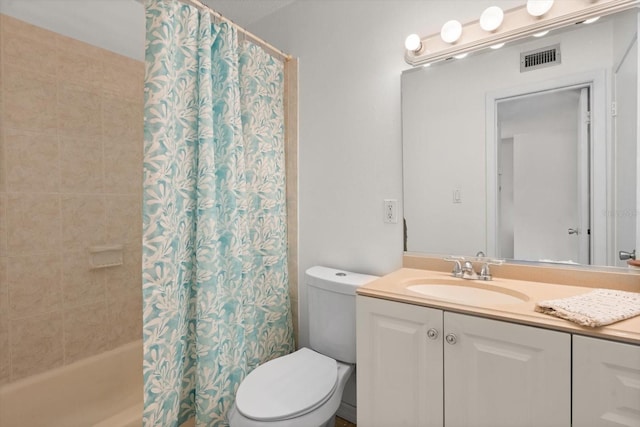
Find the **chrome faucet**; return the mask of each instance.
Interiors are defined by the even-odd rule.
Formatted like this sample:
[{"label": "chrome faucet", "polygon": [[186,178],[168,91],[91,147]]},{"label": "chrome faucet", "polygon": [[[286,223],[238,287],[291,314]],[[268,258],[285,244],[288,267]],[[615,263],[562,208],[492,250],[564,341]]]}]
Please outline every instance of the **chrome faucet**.
[{"label": "chrome faucet", "polygon": [[463,266],[462,267],[462,278],[465,279],[474,280],[478,279],[478,275],[474,269],[473,264],[469,261],[465,261]]},{"label": "chrome faucet", "polygon": [[482,280],[487,281],[492,280],[492,276],[490,268],[490,264],[498,265],[502,265],[505,260],[493,259],[486,259],[483,261],[481,269],[477,272],[475,270],[472,262],[466,260],[462,257],[455,257],[451,257],[445,258],[445,261],[453,262],[453,268],[451,274],[454,277],[470,280]]}]

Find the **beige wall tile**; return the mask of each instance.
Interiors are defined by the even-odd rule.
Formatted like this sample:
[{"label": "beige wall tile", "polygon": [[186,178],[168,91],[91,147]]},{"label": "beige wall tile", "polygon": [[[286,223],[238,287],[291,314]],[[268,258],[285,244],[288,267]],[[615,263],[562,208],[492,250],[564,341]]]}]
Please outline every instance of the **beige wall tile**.
[{"label": "beige wall tile", "polygon": [[60,201],[58,195],[36,194],[9,194],[7,198],[6,214],[7,220],[7,253],[12,256],[34,253],[51,252],[58,251],[60,247],[60,228],[61,224],[60,213]]},{"label": "beige wall tile", "polygon": [[60,175],[59,160],[59,148],[56,134],[48,134],[20,131],[6,130],[4,141],[5,146],[4,151],[6,158],[6,183],[7,191],[14,192],[58,192]]},{"label": "beige wall tile", "polygon": [[292,319],[294,335],[294,339],[297,347],[298,339],[298,330],[299,326],[298,313],[299,313],[298,306],[298,300],[296,299],[291,299],[291,307]]},{"label": "beige wall tile", "polygon": [[32,71],[3,64],[3,85],[4,89],[3,104],[3,125],[7,128],[37,131],[51,133],[56,130],[56,104],[57,98],[56,85],[47,77]]},{"label": "beige wall tile", "polygon": [[61,136],[92,137],[97,137],[101,134],[102,130],[101,116],[102,102],[100,94],[96,91],[67,82],[61,81],[58,85],[57,121],[58,131]]},{"label": "beige wall tile", "polygon": [[74,308],[66,311],[64,317],[64,341],[65,363],[71,363],[80,359],[100,353],[108,349],[109,344],[106,338],[108,327],[106,302],[102,302]]},{"label": "beige wall tile", "polygon": [[57,56],[56,61],[57,76],[59,81],[71,82],[76,85],[90,88],[96,90],[101,88],[102,84],[102,56],[104,51],[99,48],[65,36],[56,35]]},{"label": "beige wall tile", "polygon": [[38,373],[46,371],[63,365],[63,316],[61,312],[54,312],[46,314],[18,320],[10,321],[11,347],[11,357],[12,381]]},{"label": "beige wall tile", "polygon": [[11,370],[10,359],[10,348],[9,325],[8,314],[0,312],[0,384],[7,383],[10,381]]},{"label": "beige wall tile", "polygon": [[7,227],[6,223],[7,219],[6,211],[7,201],[7,195],[3,193],[0,193],[0,256],[7,256]]},{"label": "beige wall tile", "polygon": [[136,296],[131,296],[108,301],[108,304],[110,348],[114,348],[119,346],[142,338],[142,293]]},{"label": "beige wall tile", "polygon": [[2,59],[4,63],[23,68],[35,72],[55,77],[56,71],[56,66],[55,56],[56,54],[54,33],[5,15],[0,16],[0,31],[2,31],[0,39],[2,43],[3,55]]},{"label": "beige wall tile", "polygon": [[[0,192],[6,192],[6,156],[4,146],[4,133],[1,125],[0,128]],[[2,84],[0,79],[0,121],[2,118]],[[0,70],[2,68],[0,65]]]},{"label": "beige wall tile", "polygon": [[99,195],[62,195],[61,200],[62,222],[62,246],[65,251],[85,251],[91,246],[105,243],[105,205],[103,196]]},{"label": "beige wall tile", "polygon": [[143,102],[144,95],[143,91],[144,81],[144,64],[140,62],[127,57],[110,52],[104,53],[103,78],[103,89],[111,96],[139,103]]},{"label": "beige wall tile", "polygon": [[105,171],[105,193],[126,193],[141,194],[142,192],[143,158],[142,147],[142,140],[138,142],[133,142],[129,144],[123,143],[119,143],[111,144],[105,143],[104,157]]},{"label": "beige wall tile", "polygon": [[115,195],[111,196],[106,196],[106,242],[110,244],[121,244],[139,246],[141,241],[142,231],[142,204],[140,195]]},{"label": "beige wall tile", "polygon": [[7,314],[9,310],[8,295],[7,269],[7,257],[2,256],[0,259],[0,315]]},{"label": "beige wall tile", "polygon": [[[141,203],[144,64],[60,35],[49,32],[0,14],[0,219],[0,383],[23,378],[140,338],[142,325],[141,278]],[[90,270],[87,246],[104,243],[127,244],[123,267]],[[106,140],[109,145],[106,156],[102,146]]]},{"label": "beige wall tile", "polygon": [[[114,141],[143,141],[144,118],[142,100],[139,102],[133,102],[105,95],[103,107],[103,121],[104,131],[103,135],[108,139]],[[112,144],[105,144],[106,149]]]},{"label": "beige wall tile", "polygon": [[7,268],[7,279],[9,299],[9,306],[11,319],[24,318],[61,309],[62,305],[61,270],[61,260],[59,254],[46,254],[42,255],[9,258]]},{"label": "beige wall tile", "polygon": [[101,193],[103,190],[103,166],[102,139],[98,137],[72,138],[74,137],[61,137],[60,147],[61,155],[61,183],[60,187],[62,192],[83,193]]},{"label": "beige wall tile", "polygon": [[105,277],[106,273],[105,269],[91,269],[90,266],[89,254],[85,251],[80,251],[76,252],[66,252],[63,254],[62,269],[62,286],[65,308],[105,301]]},{"label": "beige wall tile", "polygon": [[106,281],[106,288],[107,298],[112,301],[128,296],[132,296],[137,297],[142,292],[141,265],[142,256],[141,245],[134,247],[125,249],[123,257],[124,265],[105,269]]}]

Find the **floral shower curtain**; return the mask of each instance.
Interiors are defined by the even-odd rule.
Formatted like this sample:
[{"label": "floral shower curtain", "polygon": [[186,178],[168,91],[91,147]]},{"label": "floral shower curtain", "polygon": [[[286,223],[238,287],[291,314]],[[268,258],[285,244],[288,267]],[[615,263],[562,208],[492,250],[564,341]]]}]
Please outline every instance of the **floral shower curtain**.
[{"label": "floral shower curtain", "polygon": [[258,364],[293,351],[292,319],[288,294],[284,150],[283,64],[249,41],[239,43],[236,29],[225,23],[212,23],[209,13],[174,0],[146,0],[146,57],[143,234],[144,360],[145,403],[144,426],[178,426],[193,416],[197,426],[227,425],[226,416],[240,382]]}]

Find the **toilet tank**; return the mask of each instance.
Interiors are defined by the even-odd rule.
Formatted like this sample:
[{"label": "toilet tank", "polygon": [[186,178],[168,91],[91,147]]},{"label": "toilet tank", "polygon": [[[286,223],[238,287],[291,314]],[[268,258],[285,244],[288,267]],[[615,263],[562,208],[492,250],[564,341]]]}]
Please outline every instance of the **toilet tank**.
[{"label": "toilet tank", "polygon": [[361,274],[319,266],[308,268],[305,273],[305,279],[307,290],[310,347],[317,352],[346,363],[356,363],[356,345],[355,296],[357,288],[377,278],[376,276]]}]

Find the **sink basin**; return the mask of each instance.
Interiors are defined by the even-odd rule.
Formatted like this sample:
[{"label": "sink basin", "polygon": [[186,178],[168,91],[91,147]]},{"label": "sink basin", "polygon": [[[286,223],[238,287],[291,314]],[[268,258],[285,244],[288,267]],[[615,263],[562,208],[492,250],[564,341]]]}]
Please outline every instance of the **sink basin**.
[{"label": "sink basin", "polygon": [[457,281],[451,280],[440,280],[436,281],[422,280],[409,285],[406,289],[430,298],[445,301],[469,305],[499,305],[521,303],[530,300],[525,294],[509,289],[497,286],[476,282],[466,282],[461,279]]}]

